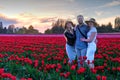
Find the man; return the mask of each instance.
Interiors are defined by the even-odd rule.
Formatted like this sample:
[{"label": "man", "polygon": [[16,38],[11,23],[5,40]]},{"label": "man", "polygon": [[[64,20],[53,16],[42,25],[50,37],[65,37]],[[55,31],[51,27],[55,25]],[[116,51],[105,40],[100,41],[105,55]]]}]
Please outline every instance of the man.
[{"label": "man", "polygon": [[87,42],[84,42],[79,39],[84,38],[88,37],[87,36],[87,33],[89,29],[88,28],[86,24],[84,24],[84,17],[82,15],[78,15],[77,17],[78,25],[76,27],[76,37],[75,48],[77,56],[78,62],[78,67],[82,67],[84,63],[83,55],[84,56],[86,56],[87,44]]}]

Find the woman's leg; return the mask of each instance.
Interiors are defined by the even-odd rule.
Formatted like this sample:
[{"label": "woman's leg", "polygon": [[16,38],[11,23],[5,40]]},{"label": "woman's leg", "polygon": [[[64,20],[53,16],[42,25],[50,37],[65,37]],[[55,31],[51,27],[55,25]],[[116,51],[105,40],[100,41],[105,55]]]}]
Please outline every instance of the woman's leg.
[{"label": "woman's leg", "polygon": [[86,61],[88,65],[90,68],[94,68],[94,62],[93,64],[95,52],[96,51],[96,47],[88,47],[87,50],[87,55],[86,53],[87,60]]},{"label": "woman's leg", "polygon": [[76,56],[75,48],[74,47],[67,44],[66,45],[66,49],[67,55],[69,59],[69,63],[72,63],[73,59],[74,61]]}]

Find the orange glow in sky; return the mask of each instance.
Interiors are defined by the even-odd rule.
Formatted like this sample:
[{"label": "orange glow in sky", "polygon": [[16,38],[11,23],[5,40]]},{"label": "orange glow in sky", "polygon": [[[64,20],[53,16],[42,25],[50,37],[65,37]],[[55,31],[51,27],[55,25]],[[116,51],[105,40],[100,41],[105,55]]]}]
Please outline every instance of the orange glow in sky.
[{"label": "orange glow in sky", "polygon": [[118,16],[120,16],[120,0],[0,0],[0,21],[2,21],[4,26],[6,26],[6,27],[11,24],[13,24],[17,27],[23,27],[23,26],[27,27],[30,25],[32,25],[41,32],[43,33],[46,29],[53,27],[51,26],[52,22],[54,22],[59,18],[67,19],[71,19],[73,22],[77,23],[76,18],[77,15],[82,14],[85,18],[85,20],[89,19],[91,17],[95,18],[98,23],[101,24],[106,24],[109,22],[111,22],[114,26],[114,19]]}]

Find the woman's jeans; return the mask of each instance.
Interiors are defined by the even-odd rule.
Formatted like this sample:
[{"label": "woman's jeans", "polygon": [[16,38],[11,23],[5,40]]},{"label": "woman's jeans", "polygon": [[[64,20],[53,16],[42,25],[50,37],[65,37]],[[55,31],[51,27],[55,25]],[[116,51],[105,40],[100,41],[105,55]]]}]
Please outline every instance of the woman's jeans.
[{"label": "woman's jeans", "polygon": [[74,46],[70,46],[69,44],[66,44],[66,49],[67,55],[69,59],[69,63],[72,63],[73,59],[74,61],[76,56],[75,47]]}]

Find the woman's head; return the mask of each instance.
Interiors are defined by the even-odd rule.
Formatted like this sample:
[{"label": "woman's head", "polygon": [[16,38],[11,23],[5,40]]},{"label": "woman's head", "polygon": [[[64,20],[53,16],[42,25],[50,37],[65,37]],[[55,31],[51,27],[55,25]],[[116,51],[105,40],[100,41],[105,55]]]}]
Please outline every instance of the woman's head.
[{"label": "woman's head", "polygon": [[90,20],[84,22],[88,23],[86,24],[91,27],[92,26],[96,26],[96,24],[97,24],[95,19],[94,18],[90,18]]},{"label": "woman's head", "polygon": [[74,27],[74,25],[72,21],[66,21],[65,25],[65,29],[70,29]]}]

